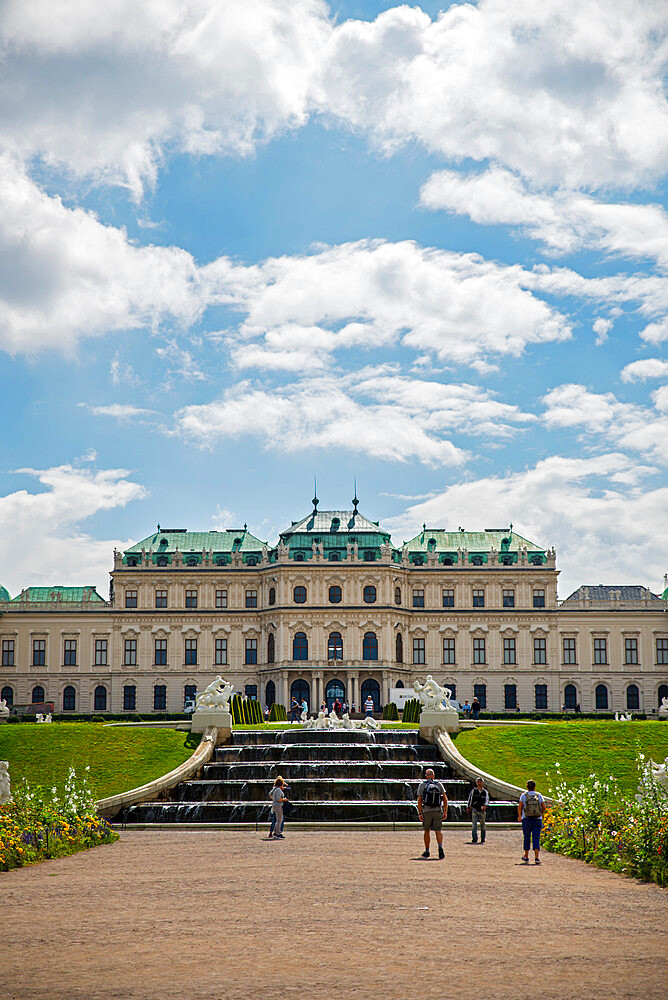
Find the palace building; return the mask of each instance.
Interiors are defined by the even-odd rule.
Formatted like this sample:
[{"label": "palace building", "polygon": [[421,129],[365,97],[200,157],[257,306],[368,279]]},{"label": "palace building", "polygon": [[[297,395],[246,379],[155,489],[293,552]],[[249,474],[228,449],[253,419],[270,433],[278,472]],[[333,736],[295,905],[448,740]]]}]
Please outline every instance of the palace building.
[{"label": "palace building", "polygon": [[312,512],[283,531],[274,547],[241,529],[200,532],[161,527],[123,552],[115,552],[108,602],[92,587],[28,587],[13,598],[0,586],[0,696],[10,704],[53,701],[57,712],[96,713],[177,712],[219,672],[239,690],[267,704],[305,698],[312,710],[338,697],[359,708],[370,694],[377,709],[389,700],[391,688],[406,687],[429,673],[460,701],[477,695],[483,707],[495,711],[560,711],[564,706],[585,712],[630,710],[654,714],[668,690],[668,588],[660,598],[642,586],[584,586],[559,603],[555,551],[538,546],[509,527],[475,531],[428,528],[398,547],[387,532],[361,514],[356,496],[351,510],[320,511],[315,497]]}]

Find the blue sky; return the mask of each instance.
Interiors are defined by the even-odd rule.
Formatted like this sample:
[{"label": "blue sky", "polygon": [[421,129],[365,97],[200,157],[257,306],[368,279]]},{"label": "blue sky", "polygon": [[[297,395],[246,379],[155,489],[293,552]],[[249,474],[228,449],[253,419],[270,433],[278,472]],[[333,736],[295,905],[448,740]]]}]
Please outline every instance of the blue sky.
[{"label": "blue sky", "polygon": [[196,530],[242,524],[268,540],[309,508],[315,475],[322,508],[349,505],[356,476],[363,511],[389,528],[398,543],[422,526],[479,528],[509,524],[557,553],[562,597],[581,583],[641,583],[658,590],[668,565],[666,462],[668,458],[668,215],[665,210],[668,139],[665,74],[668,47],[665,3],[549,1],[528,7],[505,0],[448,6],[265,0],[111,3],[94,18],[85,0],[7,2],[0,13],[0,359],[0,580],[14,593],[31,584],[96,583],[105,593],[113,548],[146,536],[157,523]]}]

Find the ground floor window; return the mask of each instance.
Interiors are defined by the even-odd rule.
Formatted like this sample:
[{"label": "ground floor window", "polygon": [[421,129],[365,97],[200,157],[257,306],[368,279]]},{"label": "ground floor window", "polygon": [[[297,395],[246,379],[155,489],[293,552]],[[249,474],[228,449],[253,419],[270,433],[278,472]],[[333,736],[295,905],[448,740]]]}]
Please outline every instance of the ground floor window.
[{"label": "ground floor window", "polygon": [[564,689],[564,707],[567,709],[575,709],[577,704],[577,691],[575,685],[571,684],[567,684]]},{"label": "ground floor window", "polygon": [[246,697],[252,700],[257,700],[257,685],[251,684],[246,684],[244,690]]},{"label": "ground floor window", "polygon": [[265,692],[265,701],[267,706],[270,707],[274,704],[276,700],[276,696],[275,683],[271,680],[267,682]]},{"label": "ground floor window", "polygon": [[668,698],[668,685],[663,684],[659,686],[658,693],[658,699],[657,703],[658,707],[661,707],[663,698]]},{"label": "ground floor window", "polygon": [[192,684],[185,684],[184,687],[184,707],[187,703],[191,703],[195,702],[197,691],[196,685]]},{"label": "ground floor window", "polygon": [[291,699],[295,698],[301,706],[302,702],[306,701],[307,705],[310,706],[310,684],[304,679],[300,678],[292,682],[290,694]]},{"label": "ground floor window", "polygon": [[486,709],[486,684],[474,684],[474,698],[478,699],[481,709]]},{"label": "ground floor window", "polygon": [[630,684],[627,688],[626,693],[626,704],[628,710],[639,710],[640,706],[639,690],[638,686],[634,684]]},{"label": "ground floor window", "polygon": [[337,698],[342,703],[346,697],[345,687],[342,681],[337,678],[329,681],[326,687],[325,696],[328,709],[330,712]]},{"label": "ground floor window", "polygon": [[517,709],[517,688],[515,684],[504,684],[504,705],[505,709]]},{"label": "ground floor window", "polygon": [[94,711],[107,711],[107,691],[105,687],[100,685],[95,688],[94,695]]},{"label": "ground floor window", "polygon": [[125,685],[123,688],[123,711],[136,711],[136,685]]},{"label": "ground floor window", "polygon": [[68,684],[63,691],[63,711],[74,711],[76,707],[76,692],[74,687]]},{"label": "ground floor window", "polygon": [[603,684],[598,684],[595,690],[595,709],[604,710],[608,709],[608,690],[607,686]]},{"label": "ground floor window", "polygon": [[379,712],[381,707],[380,702],[380,687],[377,681],[373,679],[366,679],[361,686],[361,708],[363,709],[369,695],[372,699],[375,712]]},{"label": "ground floor window", "polygon": [[536,710],[547,710],[548,706],[548,701],[547,684],[535,684],[535,706]]},{"label": "ground floor window", "polygon": [[45,689],[40,685],[38,685],[33,688],[31,698],[31,703],[45,703]]},{"label": "ground floor window", "polygon": [[7,706],[10,707],[14,704],[14,694],[13,689],[9,686],[4,686],[0,692],[0,701],[3,700],[5,701]]},{"label": "ground floor window", "polygon": [[155,685],[153,689],[153,708],[157,711],[162,711],[166,709],[166,685]]}]

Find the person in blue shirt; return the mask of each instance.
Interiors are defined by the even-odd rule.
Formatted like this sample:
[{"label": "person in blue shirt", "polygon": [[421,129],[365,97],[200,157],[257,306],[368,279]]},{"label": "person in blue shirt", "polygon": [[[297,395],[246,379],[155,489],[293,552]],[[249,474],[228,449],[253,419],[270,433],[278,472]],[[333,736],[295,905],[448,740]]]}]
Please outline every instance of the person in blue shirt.
[{"label": "person in blue shirt", "polygon": [[527,791],[521,794],[518,804],[518,821],[521,821],[523,830],[523,841],[524,853],[522,859],[524,864],[529,864],[529,848],[533,847],[536,865],[540,865],[540,833],[542,826],[545,809],[545,802],[543,796],[535,790],[535,781],[529,780],[527,784]]}]

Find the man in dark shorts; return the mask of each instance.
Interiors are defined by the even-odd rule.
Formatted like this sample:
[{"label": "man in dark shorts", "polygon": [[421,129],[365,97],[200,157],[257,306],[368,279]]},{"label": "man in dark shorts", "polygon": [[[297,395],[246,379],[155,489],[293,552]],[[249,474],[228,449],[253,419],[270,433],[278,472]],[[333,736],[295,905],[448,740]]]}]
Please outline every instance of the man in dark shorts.
[{"label": "man in dark shorts", "polygon": [[439,860],[444,858],[442,824],[447,815],[448,802],[445,790],[441,782],[436,780],[433,768],[428,768],[425,773],[425,778],[419,786],[417,800],[418,814],[423,826],[425,850],[421,856],[428,859],[430,855],[430,831],[434,830],[438,846],[438,856]]}]

